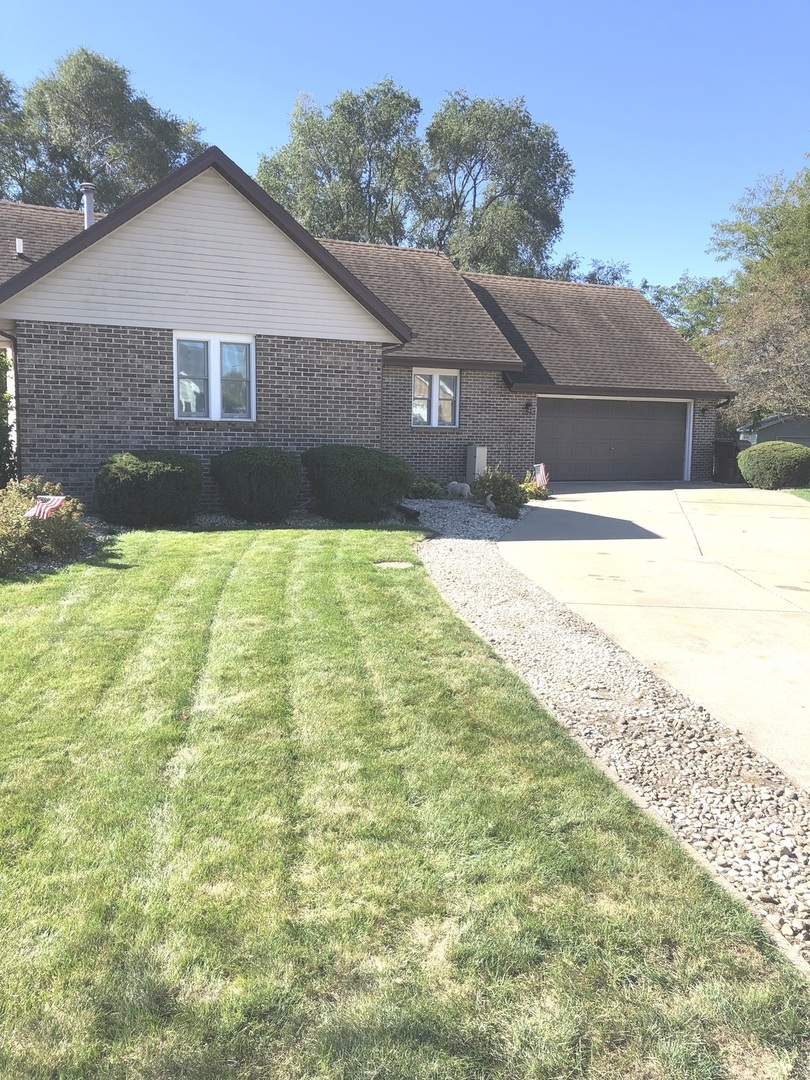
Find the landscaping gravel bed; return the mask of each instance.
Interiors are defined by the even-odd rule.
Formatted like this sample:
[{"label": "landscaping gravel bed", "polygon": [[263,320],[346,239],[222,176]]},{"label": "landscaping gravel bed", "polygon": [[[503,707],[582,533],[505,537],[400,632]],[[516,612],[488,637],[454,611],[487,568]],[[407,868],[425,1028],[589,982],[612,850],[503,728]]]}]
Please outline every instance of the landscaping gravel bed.
[{"label": "landscaping gravel bed", "polygon": [[419,544],[419,554],[436,585],[454,609],[519,674],[545,706],[606,769],[670,826],[678,838],[705,857],[718,875],[742,895],[804,961],[810,962],[810,796],[749,746],[744,739],[644,667],[598,629],[562,605],[504,561],[495,543],[513,524],[474,505],[447,502],[410,501],[420,512],[422,525],[442,535]]}]

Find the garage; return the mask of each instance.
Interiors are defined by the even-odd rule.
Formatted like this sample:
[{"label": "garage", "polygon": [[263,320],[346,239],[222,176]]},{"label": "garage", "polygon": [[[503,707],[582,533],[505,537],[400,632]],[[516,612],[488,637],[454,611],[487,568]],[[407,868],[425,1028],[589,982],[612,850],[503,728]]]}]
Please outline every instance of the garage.
[{"label": "garage", "polygon": [[536,461],[545,463],[553,479],[559,481],[660,481],[685,479],[685,456],[688,407],[686,402],[666,401],[541,397],[537,401]]}]

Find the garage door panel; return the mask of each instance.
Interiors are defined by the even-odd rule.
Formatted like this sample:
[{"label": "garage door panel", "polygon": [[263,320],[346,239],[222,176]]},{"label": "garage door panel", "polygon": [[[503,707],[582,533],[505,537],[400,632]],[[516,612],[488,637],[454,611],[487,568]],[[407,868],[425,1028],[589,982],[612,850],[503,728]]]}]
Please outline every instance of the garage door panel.
[{"label": "garage door panel", "polygon": [[537,403],[537,423],[536,460],[546,462],[553,478],[560,480],[678,480],[683,478],[687,405],[683,402],[657,402],[586,399],[541,399]]}]

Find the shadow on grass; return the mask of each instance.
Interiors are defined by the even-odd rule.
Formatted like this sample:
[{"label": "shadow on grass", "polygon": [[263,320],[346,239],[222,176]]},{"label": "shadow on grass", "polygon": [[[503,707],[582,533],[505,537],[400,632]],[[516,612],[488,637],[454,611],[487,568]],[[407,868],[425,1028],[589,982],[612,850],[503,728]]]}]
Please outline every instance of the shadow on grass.
[{"label": "shadow on grass", "polygon": [[26,567],[18,569],[4,577],[0,577],[0,586],[7,584],[33,582],[50,577],[73,565],[85,565],[116,570],[130,569],[132,564],[123,561],[118,545],[118,535],[105,535],[94,539],[86,547],[85,551],[77,557],[61,559],[53,558],[33,559]]}]

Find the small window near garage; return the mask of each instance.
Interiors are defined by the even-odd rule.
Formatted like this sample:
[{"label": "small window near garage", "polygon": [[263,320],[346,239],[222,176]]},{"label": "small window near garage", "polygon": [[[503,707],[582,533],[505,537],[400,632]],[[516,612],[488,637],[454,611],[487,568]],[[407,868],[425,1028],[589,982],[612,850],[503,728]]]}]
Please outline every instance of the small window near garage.
[{"label": "small window near garage", "polygon": [[429,369],[414,369],[412,387],[412,427],[458,427],[460,375],[458,371],[444,371]]},{"label": "small window near garage", "polygon": [[174,334],[175,372],[175,415],[177,419],[238,420],[255,420],[255,350],[253,337],[237,335],[220,336],[204,334],[178,332]]}]

